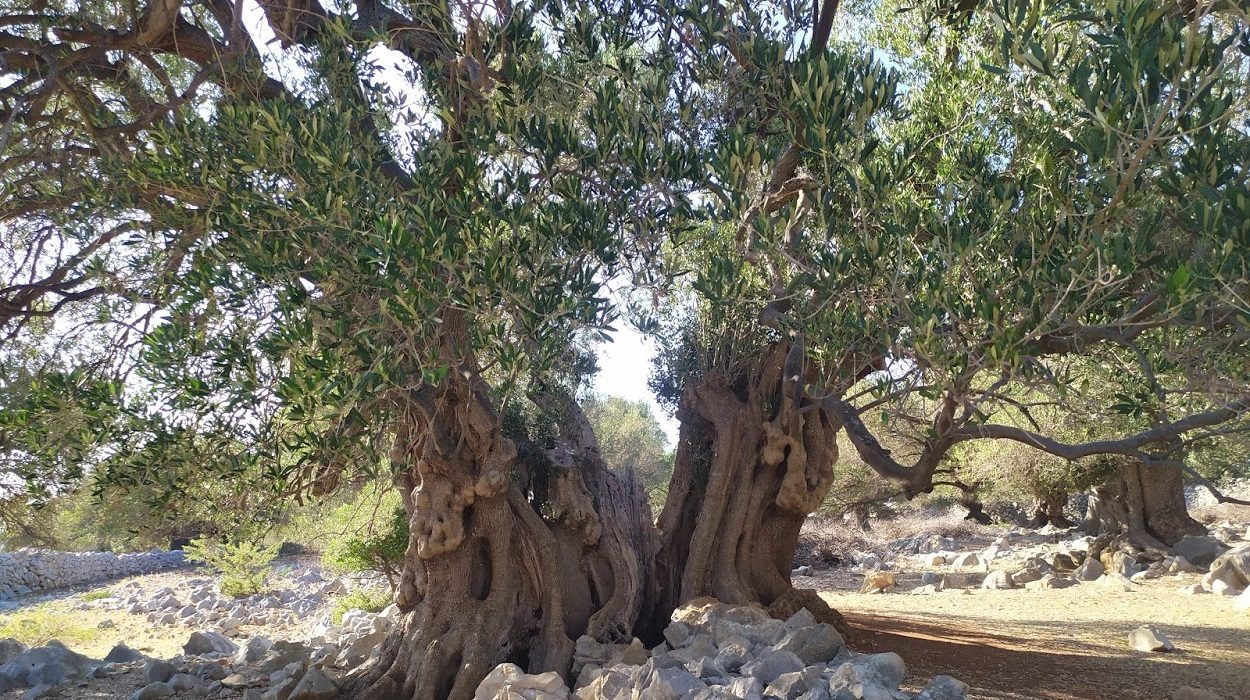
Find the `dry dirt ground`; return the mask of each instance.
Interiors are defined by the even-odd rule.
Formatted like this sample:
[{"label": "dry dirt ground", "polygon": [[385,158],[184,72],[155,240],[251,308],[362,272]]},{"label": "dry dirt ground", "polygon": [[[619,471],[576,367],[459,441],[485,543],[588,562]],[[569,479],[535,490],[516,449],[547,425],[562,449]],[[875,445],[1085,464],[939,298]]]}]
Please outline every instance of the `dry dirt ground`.
[{"label": "dry dirt ground", "polygon": [[[1234,610],[1231,599],[1212,595],[1183,596],[1176,589],[1200,581],[1200,575],[1167,576],[1146,582],[1129,592],[1088,584],[1062,590],[952,591],[914,596],[905,592],[919,585],[919,572],[900,574],[898,593],[858,594],[861,577],[845,569],[796,580],[799,585],[819,589],[827,601],[845,615],[860,635],[857,646],[863,651],[895,651],[905,658],[913,684],[941,673],[954,676],[973,686],[972,699],[1004,700],[1167,700],[1178,687],[1189,686],[1214,692],[1229,700],[1250,700],[1250,610]],[[1176,644],[1176,652],[1148,654],[1131,650],[1126,641],[1132,628],[1153,624]]]},{"label": "dry dirt ground", "polygon": [[[923,596],[906,593],[919,585],[920,570],[899,573],[897,593],[858,594],[861,575],[841,567],[796,579],[796,585],[819,589],[830,604],[844,613],[858,632],[856,647],[861,651],[895,651],[903,657],[909,667],[909,689],[914,691],[935,674],[949,674],[971,684],[975,700],[1167,700],[1176,688],[1186,685],[1217,692],[1227,700],[1250,700],[1250,610],[1234,610],[1231,599],[1211,595],[1183,596],[1176,589],[1199,580],[1199,575],[1169,576],[1146,582],[1128,593],[1090,584],[1062,590],[948,591]],[[71,620],[76,630],[91,630],[83,639],[61,638],[70,648],[98,659],[120,641],[151,656],[168,658],[179,654],[191,628],[151,626],[143,616],[82,605],[84,588],[39,598],[38,608],[54,613],[54,620]],[[1143,624],[1154,624],[1175,643],[1176,653],[1148,654],[1132,651],[1127,644],[1128,631]],[[143,683],[137,672],[67,693],[65,697],[98,699],[127,696]],[[139,577],[149,590],[196,575],[188,570]],[[297,639],[306,633],[298,626],[290,628],[247,627],[245,634]],[[116,589],[130,580],[125,578],[95,588]],[[0,694],[0,700],[17,700],[19,692]],[[116,626],[110,629],[96,629],[105,618]]]}]

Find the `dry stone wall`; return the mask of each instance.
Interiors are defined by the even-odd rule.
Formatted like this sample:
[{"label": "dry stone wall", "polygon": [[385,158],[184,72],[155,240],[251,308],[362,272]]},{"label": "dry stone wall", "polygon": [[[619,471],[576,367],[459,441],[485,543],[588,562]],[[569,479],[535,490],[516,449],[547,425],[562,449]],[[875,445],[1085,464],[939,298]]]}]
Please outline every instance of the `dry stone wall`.
[{"label": "dry stone wall", "polygon": [[144,552],[118,554],[110,552],[63,552],[51,550],[27,548],[11,552],[0,552],[0,600],[71,586],[154,572],[182,566],[184,562],[183,552],[155,550]]}]

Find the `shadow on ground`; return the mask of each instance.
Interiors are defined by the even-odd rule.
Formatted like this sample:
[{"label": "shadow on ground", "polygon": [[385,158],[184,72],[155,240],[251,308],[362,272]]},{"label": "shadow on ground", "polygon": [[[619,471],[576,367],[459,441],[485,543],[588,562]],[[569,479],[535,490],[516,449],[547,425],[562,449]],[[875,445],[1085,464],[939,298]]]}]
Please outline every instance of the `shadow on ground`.
[{"label": "shadow on ground", "polygon": [[972,697],[993,700],[1167,700],[1177,688],[1187,685],[1216,692],[1228,700],[1250,700],[1250,642],[1243,629],[1219,627],[1186,627],[1183,647],[1171,654],[1145,654],[1130,651],[1125,644],[1122,652],[1114,651],[1115,639],[1103,644],[1083,640],[1070,633],[1071,623],[1029,623],[1030,636],[997,630],[993,620],[973,617],[894,615],[889,616],[847,613],[861,651],[896,651],[906,660],[911,680],[942,674],[952,675],[974,686]]}]

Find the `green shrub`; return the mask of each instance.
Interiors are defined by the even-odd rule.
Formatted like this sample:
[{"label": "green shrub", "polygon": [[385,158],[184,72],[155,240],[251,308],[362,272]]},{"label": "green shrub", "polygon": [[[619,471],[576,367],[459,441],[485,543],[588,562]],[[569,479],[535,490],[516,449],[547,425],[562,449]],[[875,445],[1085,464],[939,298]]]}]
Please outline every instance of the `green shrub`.
[{"label": "green shrub", "polygon": [[29,609],[9,614],[0,618],[0,639],[10,638],[15,639],[31,647],[42,646],[54,639],[66,643],[91,641],[98,632],[95,628],[84,626],[78,622],[78,618],[70,614],[52,609],[46,606],[37,606]]},{"label": "green shrub", "polygon": [[97,590],[88,591],[82,594],[81,597],[84,602],[89,602],[102,599],[107,598],[112,596],[112,592],[107,589],[95,589]]},{"label": "green shrub", "polygon": [[250,541],[231,543],[221,543],[202,537],[191,541],[184,549],[186,560],[206,564],[220,573],[222,577],[220,588],[222,594],[232,597],[243,597],[257,593],[264,589],[272,560],[277,554],[280,545],[264,547]]},{"label": "green shrub", "polygon": [[409,525],[405,510],[401,506],[392,509],[392,515],[385,527],[359,534],[342,536],[331,540],[326,546],[322,559],[324,565],[333,570],[341,572],[374,571],[382,573],[387,579],[393,592],[396,586],[409,540]]},{"label": "green shrub", "polygon": [[366,589],[359,589],[348,594],[337,598],[331,612],[331,622],[336,625],[341,623],[345,613],[353,609],[359,609],[367,612],[376,613],[381,611],[392,603],[392,594],[385,591]]}]

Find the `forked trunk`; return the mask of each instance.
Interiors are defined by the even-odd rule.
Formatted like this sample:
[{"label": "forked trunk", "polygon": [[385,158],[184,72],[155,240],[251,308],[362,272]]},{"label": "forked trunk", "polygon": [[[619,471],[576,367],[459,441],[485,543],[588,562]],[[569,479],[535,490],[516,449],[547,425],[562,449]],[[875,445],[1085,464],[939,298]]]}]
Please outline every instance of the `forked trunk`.
[{"label": "forked trunk", "polygon": [[1114,477],[1107,484],[1095,488],[1089,502],[1086,529],[1090,535],[1122,535],[1131,546],[1146,550],[1165,551],[1187,534],[1205,534],[1205,528],[1188,514],[1184,496],[1182,472],[1178,467],[1164,466],[1146,466],[1135,460],[1126,459],[1119,464]]},{"label": "forked trunk", "polygon": [[759,602],[779,618],[805,607],[822,620],[842,625],[841,617],[812,590],[795,590],[790,581],[792,562],[802,521],[822,502],[832,482],[832,468],[837,455],[835,435],[841,424],[829,413],[802,396],[793,377],[783,377],[783,363],[789,346],[779,344],[768,351],[754,369],[731,385],[709,381],[686,390],[679,413],[681,426],[674,473],[667,500],[659,518],[661,548],[656,561],[658,596],[650,631],[654,638],[675,606],[700,596],[712,596],[732,604]]},{"label": "forked trunk", "polygon": [[1065,516],[1065,512],[1069,499],[1069,494],[1061,489],[1035,495],[1032,506],[1030,526],[1034,528],[1040,528],[1050,525],[1059,528],[1070,528],[1075,524]]},{"label": "forked trunk", "polygon": [[401,628],[385,641],[377,661],[348,679],[348,696],[367,700],[470,699],[483,677],[499,663],[510,661],[533,673],[556,671],[568,677],[576,638],[586,633],[601,642],[628,642],[634,635],[655,643],[675,606],[698,596],[712,595],[731,603],[761,602],[777,617],[787,617],[804,606],[820,619],[842,625],[841,617],[811,591],[797,591],[790,583],[791,564],[802,522],[820,503],[831,485],[837,419],[796,392],[797,382],[782,376],[786,346],[777,346],[737,386],[704,385],[688,390],[682,409],[682,427],[675,472],[660,520],[662,539],[657,541],[644,492],[630,475],[619,476],[607,470],[587,421],[570,397],[551,393],[533,397],[536,403],[561,412],[562,432],[553,448],[518,447],[501,433],[501,422],[474,371],[452,371],[441,386],[414,391],[392,455],[410,519],[411,538],[396,598],[405,615]]}]

